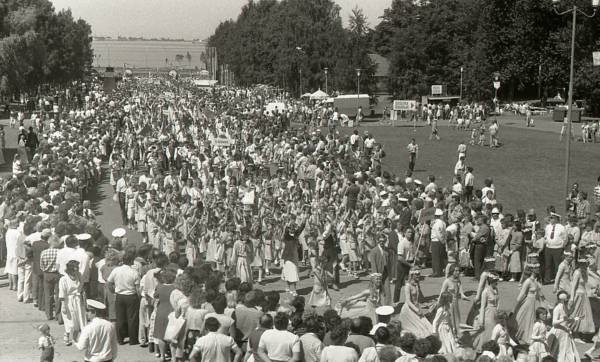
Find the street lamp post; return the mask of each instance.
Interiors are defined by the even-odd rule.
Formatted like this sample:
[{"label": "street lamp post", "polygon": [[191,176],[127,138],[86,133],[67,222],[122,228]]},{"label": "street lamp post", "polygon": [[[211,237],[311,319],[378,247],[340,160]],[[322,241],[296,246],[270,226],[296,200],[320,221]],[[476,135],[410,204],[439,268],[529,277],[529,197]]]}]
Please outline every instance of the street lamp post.
[{"label": "street lamp post", "polygon": [[460,68],[460,101],[462,101],[463,91],[463,73],[464,69],[462,65]]},{"label": "street lamp post", "polygon": [[299,96],[301,99],[302,95],[302,74],[301,61],[301,57],[306,54],[305,53],[302,47],[298,46],[297,45],[295,49],[298,53],[298,57],[297,60],[299,76]]},{"label": "street lamp post", "polygon": [[324,68],[325,80],[325,93],[328,94],[328,68],[326,67]]},{"label": "street lamp post", "polygon": [[360,106],[360,83],[361,69],[359,68],[356,69],[357,81],[357,117],[358,115],[358,109]]},{"label": "street lamp post", "polygon": [[600,0],[592,0],[593,13],[589,15],[575,5],[570,9],[560,12],[558,10],[558,6],[561,1],[559,0],[552,0],[554,10],[557,15],[561,15],[572,14],[571,52],[570,63],[569,89],[568,100],[567,123],[566,127],[567,129],[567,136],[565,158],[565,169],[564,180],[565,196],[568,196],[570,190],[569,183],[570,161],[570,154],[572,131],[572,119],[573,97],[574,69],[575,46],[576,26],[577,15],[578,13],[586,17],[590,18],[594,17],[600,4]]}]

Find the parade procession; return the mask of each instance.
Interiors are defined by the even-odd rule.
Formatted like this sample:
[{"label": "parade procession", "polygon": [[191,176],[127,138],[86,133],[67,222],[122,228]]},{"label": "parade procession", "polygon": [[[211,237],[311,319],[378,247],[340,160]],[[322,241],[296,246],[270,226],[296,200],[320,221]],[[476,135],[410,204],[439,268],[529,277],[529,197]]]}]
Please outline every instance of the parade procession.
[{"label": "parade procession", "polygon": [[[600,103],[596,98],[596,57],[572,62],[569,89],[567,55],[540,57],[553,75],[526,78],[513,62],[524,60],[517,56],[482,81],[459,65],[460,81],[436,68],[437,61],[459,64],[433,28],[426,28],[431,14],[477,11],[495,30],[517,25],[492,16],[492,1],[375,1],[365,16],[366,2],[321,0],[241,1],[214,20],[203,42],[168,38],[144,39],[99,37],[119,23],[117,30],[186,35],[185,21],[171,29],[133,20],[130,25],[95,17],[99,4],[35,0],[24,3],[3,1],[6,40],[0,44],[0,93],[5,104],[0,120],[0,341],[0,362],[27,361],[387,362],[462,361],[576,362],[600,360],[600,173],[597,169]],[[575,36],[576,15],[595,16],[599,1],[540,1],[538,5],[512,0],[503,9],[538,30],[544,22],[535,16],[552,16],[555,28],[546,43],[558,42],[555,31]],[[341,41],[342,45],[299,34],[293,14]],[[484,55],[487,29],[462,29],[477,39],[469,53]],[[428,40],[431,66],[418,70],[406,57],[415,57]],[[406,36],[405,31],[420,37],[411,52],[385,46]],[[53,44],[52,20],[71,33]],[[214,5],[186,3],[192,18]],[[140,11],[149,16],[166,5],[159,2]],[[574,66],[589,69],[588,79],[574,73]],[[446,18],[440,21],[454,32],[456,23]],[[284,48],[293,32],[298,46]],[[592,38],[599,30],[581,27]],[[592,49],[581,39],[580,49]]]}]

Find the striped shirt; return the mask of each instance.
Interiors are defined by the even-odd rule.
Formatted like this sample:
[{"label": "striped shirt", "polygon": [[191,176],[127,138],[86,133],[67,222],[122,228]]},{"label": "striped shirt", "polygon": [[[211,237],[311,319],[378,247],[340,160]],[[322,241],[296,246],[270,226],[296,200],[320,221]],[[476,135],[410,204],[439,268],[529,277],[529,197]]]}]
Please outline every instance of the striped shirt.
[{"label": "striped shirt", "polygon": [[596,203],[596,204],[600,204],[600,185],[599,183],[596,187],[595,185],[593,192]]},{"label": "striped shirt", "polygon": [[53,273],[58,272],[57,265],[57,257],[59,249],[51,247],[41,252],[40,258],[40,269],[44,272],[48,272]]}]

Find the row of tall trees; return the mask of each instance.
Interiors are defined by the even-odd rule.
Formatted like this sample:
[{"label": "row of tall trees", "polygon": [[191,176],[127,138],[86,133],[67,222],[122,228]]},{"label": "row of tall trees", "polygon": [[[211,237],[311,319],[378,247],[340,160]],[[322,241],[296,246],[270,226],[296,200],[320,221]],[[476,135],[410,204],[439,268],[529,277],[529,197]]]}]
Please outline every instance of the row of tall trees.
[{"label": "row of tall trees", "polygon": [[[447,84],[450,93],[459,94],[461,67],[463,67],[464,95],[472,100],[490,100],[494,97],[493,79],[497,72],[501,83],[499,98],[506,100],[543,98],[552,97],[558,94],[565,98],[568,85],[572,17],[556,15],[551,0],[444,0],[416,1],[396,0],[384,13],[380,22],[372,33],[373,45],[377,51],[392,61],[392,76],[390,80],[390,90],[399,97],[408,98],[428,93],[431,84]],[[599,19],[584,19],[580,16],[577,26],[575,76],[576,98],[587,98],[593,106],[599,103],[600,72],[592,67],[592,51],[598,50]],[[593,13],[590,0],[563,0],[561,11],[574,4],[589,14]]]},{"label": "row of tall trees", "polygon": [[83,19],[75,20],[69,10],[56,12],[50,0],[0,0],[0,91],[5,95],[34,90],[41,84],[64,84],[83,78],[93,59],[91,28]]},{"label": "row of tall trees", "polygon": [[[527,99],[553,97],[558,93],[565,98],[568,85],[571,27],[571,16],[556,16],[551,0],[394,0],[389,8],[385,10],[374,29],[370,30],[361,11],[356,8],[344,30],[338,8],[331,0],[255,0],[246,4],[237,20],[222,23],[210,39],[210,45],[217,47],[220,61],[228,64],[242,83],[286,84],[288,89],[297,89],[300,67],[306,84],[313,89],[324,84],[323,68],[328,67],[333,88],[343,90],[355,89],[355,68],[369,69],[369,75],[361,80],[372,86],[373,66],[366,55],[370,52],[380,53],[391,61],[391,72],[388,89],[396,98],[411,99],[429,93],[431,84],[447,84],[449,93],[459,94],[461,66],[463,70],[463,96],[473,100],[490,100],[494,97],[493,76],[498,72],[501,83],[499,96],[502,100]],[[592,51],[600,50],[600,16],[590,19],[580,16],[576,26],[575,79],[575,99],[586,99],[596,112],[600,112],[600,69],[592,67]],[[564,8],[573,4],[591,14],[591,0],[564,0]],[[295,51],[299,45],[305,52]]]},{"label": "row of tall trees", "polygon": [[328,90],[356,90],[356,69],[361,68],[361,90],[368,91],[373,85],[374,68],[367,54],[369,50],[369,31],[366,19],[361,10],[354,9],[347,30],[343,27],[340,15],[340,7],[331,0],[250,0],[242,9],[239,18],[221,23],[209,40],[209,46],[217,48],[220,64],[229,64],[229,69],[235,73],[237,83],[250,84],[260,83],[281,86],[296,93],[300,90],[300,81],[304,92],[325,87],[325,68],[328,68]]}]

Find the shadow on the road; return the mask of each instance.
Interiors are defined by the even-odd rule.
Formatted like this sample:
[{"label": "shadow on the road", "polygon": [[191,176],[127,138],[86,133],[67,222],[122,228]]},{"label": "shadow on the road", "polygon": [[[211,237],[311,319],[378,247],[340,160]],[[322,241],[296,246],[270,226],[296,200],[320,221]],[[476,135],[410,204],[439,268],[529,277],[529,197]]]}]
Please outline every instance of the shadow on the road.
[{"label": "shadow on the road", "polygon": [[[102,166],[102,175],[101,180],[95,183],[88,191],[87,198],[90,202],[90,206],[96,216],[102,215],[102,212],[100,206],[102,202],[106,199],[107,195],[102,190],[102,184],[105,183],[109,184],[108,180],[110,177],[110,173],[108,168]],[[108,185],[109,189],[112,186]]]}]

